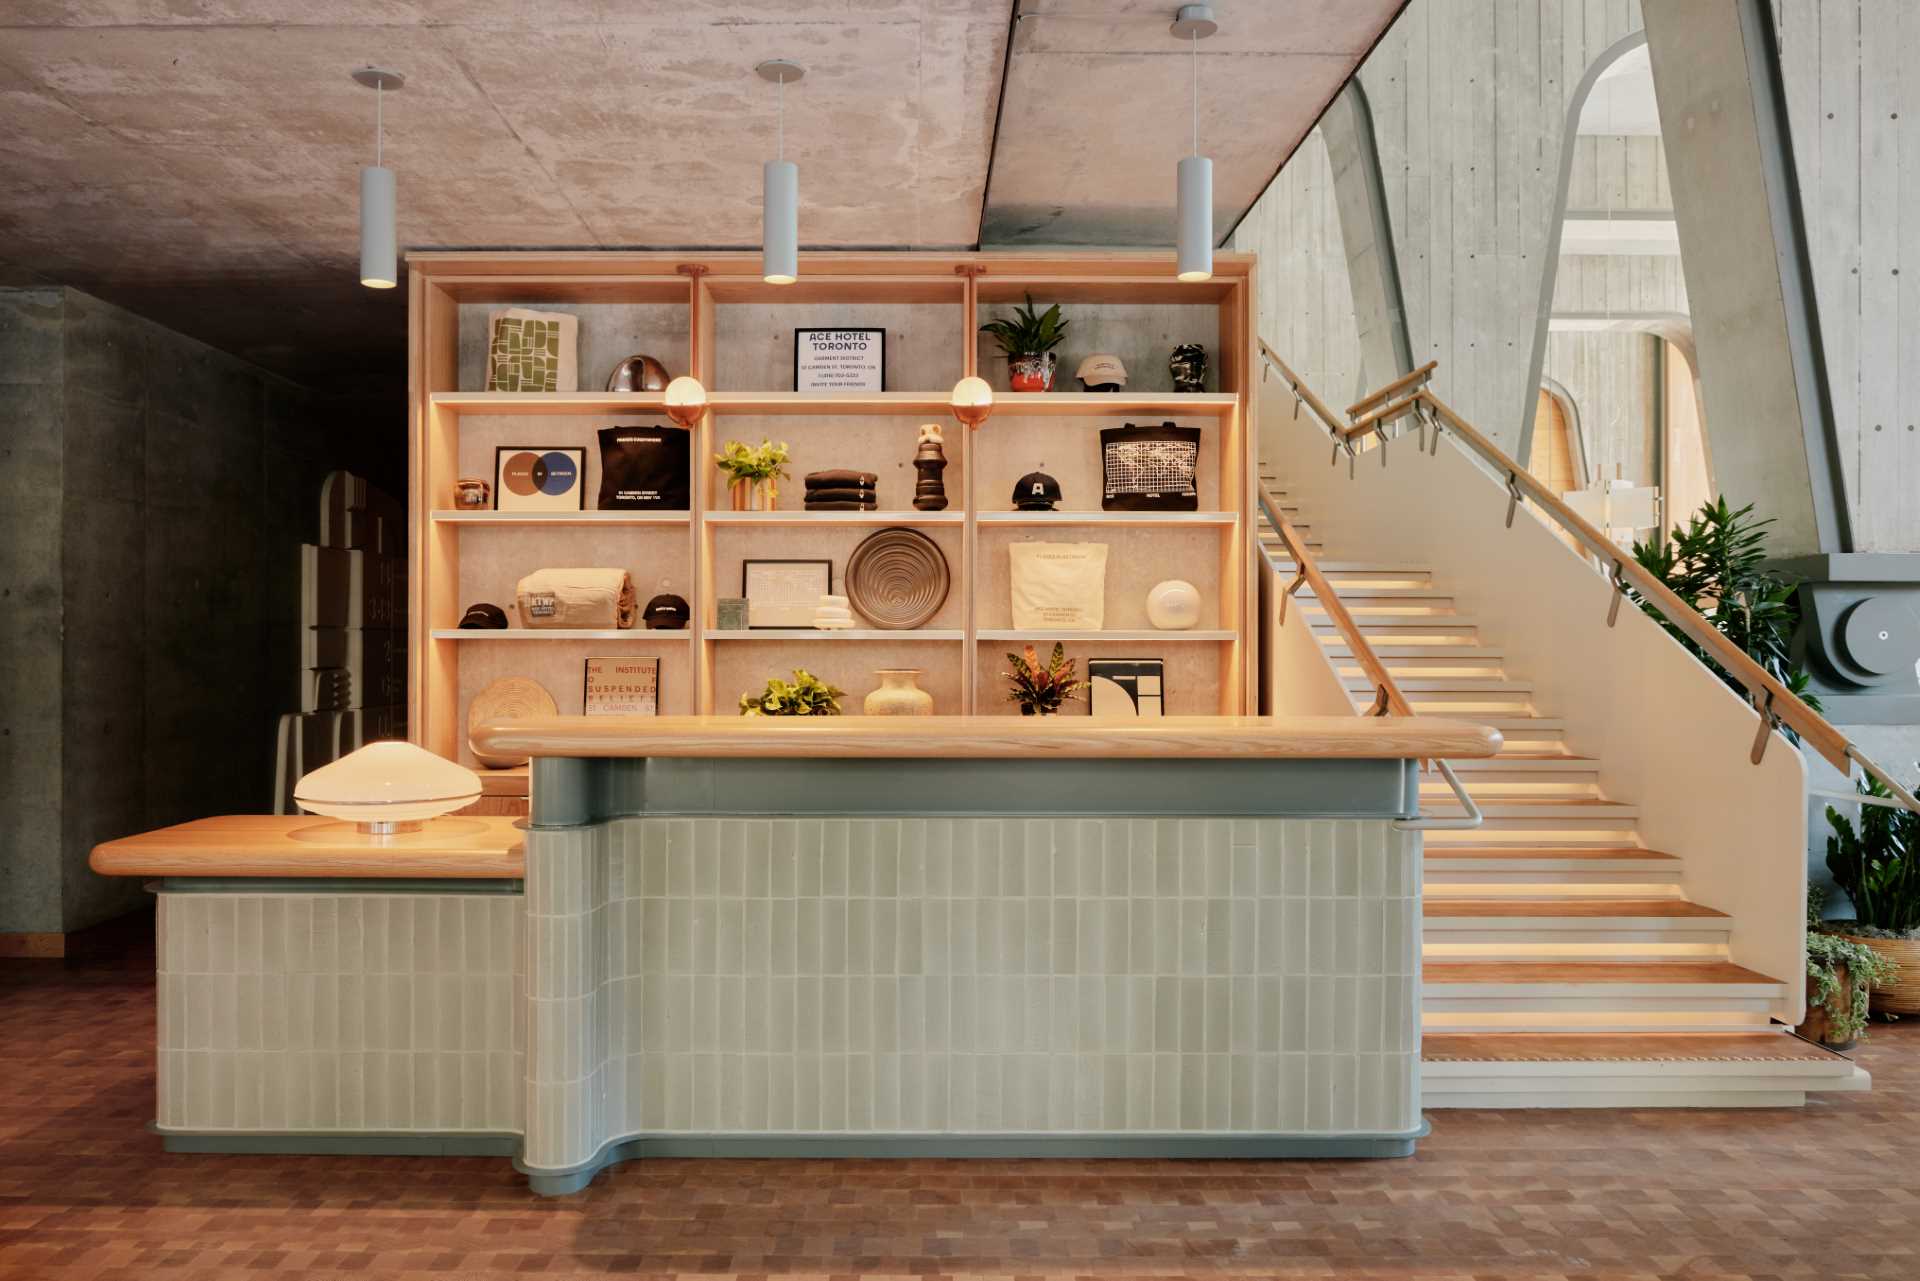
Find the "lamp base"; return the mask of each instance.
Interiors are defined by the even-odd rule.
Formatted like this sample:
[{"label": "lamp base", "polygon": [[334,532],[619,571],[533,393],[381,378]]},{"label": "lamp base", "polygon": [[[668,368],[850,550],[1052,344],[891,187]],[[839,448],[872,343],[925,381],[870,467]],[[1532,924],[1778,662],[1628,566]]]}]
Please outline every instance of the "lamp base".
[{"label": "lamp base", "polygon": [[425,826],[425,820],[380,820],[356,822],[354,826],[359,833],[370,836],[389,836],[422,831]]}]

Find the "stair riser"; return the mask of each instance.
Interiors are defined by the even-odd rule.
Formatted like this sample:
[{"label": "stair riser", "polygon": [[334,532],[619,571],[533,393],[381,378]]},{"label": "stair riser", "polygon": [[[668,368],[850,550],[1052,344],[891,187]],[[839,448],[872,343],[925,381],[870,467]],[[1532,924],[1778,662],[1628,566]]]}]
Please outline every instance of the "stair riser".
[{"label": "stair riser", "polygon": [[1641,943],[1570,942],[1555,939],[1536,943],[1504,941],[1480,942],[1426,941],[1422,945],[1422,960],[1439,962],[1452,961],[1567,963],[1581,960],[1602,963],[1651,962],[1709,962],[1730,960],[1727,944],[1680,943],[1665,939]]},{"label": "stair riser", "polygon": [[1665,943],[1692,945],[1725,951],[1729,937],[1729,930],[1664,929],[1651,922],[1609,924],[1599,928],[1577,928],[1573,919],[1543,924],[1528,921],[1525,928],[1504,928],[1500,918],[1429,919],[1425,922],[1422,934],[1423,942],[1463,945],[1482,944],[1576,945],[1599,944],[1650,947]]},{"label": "stair riser", "polygon": [[1423,1009],[1422,1028],[1425,1032],[1514,1034],[1528,1031],[1558,1033],[1630,1033],[1679,1032],[1696,1033],[1763,1030],[1773,1025],[1770,1010],[1707,1010],[1677,1006],[1659,1010],[1632,1010],[1599,1006],[1579,1011],[1510,1009],[1484,1009],[1426,1004]]},{"label": "stair riser", "polygon": [[1628,898],[1679,897],[1679,871],[1666,866],[1647,869],[1623,868],[1616,871],[1570,864],[1558,869],[1487,862],[1479,866],[1455,866],[1456,860],[1436,860],[1424,867],[1423,882],[1428,896],[1479,897],[1473,887],[1482,887],[1485,897],[1595,897]]}]

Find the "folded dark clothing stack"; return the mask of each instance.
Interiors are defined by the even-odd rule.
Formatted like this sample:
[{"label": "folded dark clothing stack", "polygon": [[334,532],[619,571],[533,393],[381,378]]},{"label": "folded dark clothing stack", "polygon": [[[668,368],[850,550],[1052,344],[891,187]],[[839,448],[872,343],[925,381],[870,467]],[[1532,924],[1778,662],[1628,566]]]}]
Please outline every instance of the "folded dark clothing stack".
[{"label": "folded dark clothing stack", "polygon": [[843,470],[829,470],[809,474],[804,478],[806,510],[877,510],[877,476],[872,473]]}]

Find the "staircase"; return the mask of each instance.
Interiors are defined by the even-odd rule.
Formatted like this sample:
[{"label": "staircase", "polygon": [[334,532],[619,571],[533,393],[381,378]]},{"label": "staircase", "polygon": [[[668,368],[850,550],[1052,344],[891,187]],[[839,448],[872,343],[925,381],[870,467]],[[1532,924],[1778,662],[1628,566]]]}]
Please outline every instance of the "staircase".
[{"label": "staircase", "polygon": [[[1685,852],[1648,849],[1639,838],[1635,805],[1602,795],[1597,762],[1569,745],[1567,724],[1536,704],[1525,670],[1482,636],[1476,619],[1458,612],[1446,586],[1418,564],[1345,562],[1326,550],[1276,477],[1262,479],[1415,713],[1456,717],[1498,727],[1506,744],[1492,759],[1451,762],[1486,817],[1477,831],[1427,831],[1424,860],[1423,1098],[1426,1106],[1798,1106],[1809,1091],[1866,1089],[1869,1079],[1851,1061],[1794,1037],[1769,1017],[1794,975],[1758,974],[1729,960],[1730,918],[1710,905],[1691,902],[1681,888]],[[1375,698],[1369,680],[1309,586],[1295,599],[1361,713]],[[1423,811],[1443,817],[1462,813],[1449,788],[1436,777],[1422,784]],[[1265,530],[1262,547],[1285,583],[1296,571],[1276,532]]]}]

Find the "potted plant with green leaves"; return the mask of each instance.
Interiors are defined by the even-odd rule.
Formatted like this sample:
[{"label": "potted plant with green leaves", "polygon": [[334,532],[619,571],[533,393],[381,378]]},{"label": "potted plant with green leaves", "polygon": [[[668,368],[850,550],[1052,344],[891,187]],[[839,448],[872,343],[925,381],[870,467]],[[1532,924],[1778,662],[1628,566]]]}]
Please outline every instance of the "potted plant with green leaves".
[{"label": "potted plant with green leaves", "polygon": [[1012,318],[997,318],[980,325],[980,331],[991,335],[1005,353],[1009,367],[1009,386],[1013,392],[1044,392],[1052,390],[1058,359],[1055,350],[1063,340],[1069,322],[1062,318],[1059,304],[1054,304],[1044,312],[1037,312],[1029,293],[1023,306],[1016,307]]},{"label": "potted plant with green leaves", "polygon": [[1861,941],[1827,932],[1821,919],[1826,892],[1817,887],[1809,893],[1806,974],[1806,1016],[1794,1030],[1797,1035],[1839,1051],[1850,1049],[1865,1035],[1871,989],[1895,979],[1899,969]]},{"label": "potted plant with green leaves", "polygon": [[1076,661],[1066,658],[1062,644],[1056,641],[1049,661],[1043,665],[1033,645],[1024,646],[1024,654],[1007,653],[1011,669],[1003,674],[1011,683],[1008,700],[1019,704],[1022,715],[1050,715],[1058,713],[1065,701],[1078,698],[1086,683],[1075,676]]},{"label": "potted plant with green leaves", "polygon": [[[1832,831],[1827,843],[1827,866],[1836,884],[1853,903],[1853,920],[1827,922],[1826,931],[1861,944],[1898,970],[1892,977],[1872,981],[1872,1006],[1878,1013],[1920,1014],[1920,815],[1896,807],[1861,803],[1856,821],[1829,805],[1825,814]],[[1890,791],[1876,780],[1868,779],[1857,785],[1863,799],[1889,799]]]},{"label": "potted plant with green leaves", "polygon": [[765,439],[757,446],[730,439],[715,457],[716,464],[728,477],[731,508],[736,511],[770,511],[778,509],[778,480],[787,476],[788,446],[785,442],[775,443]]},{"label": "potted plant with green leaves", "polygon": [[742,694],[738,705],[743,716],[837,716],[843,714],[838,699],[845,696],[846,691],[816,677],[804,669],[795,668],[790,682],[777,677],[770,678],[762,692]]}]

